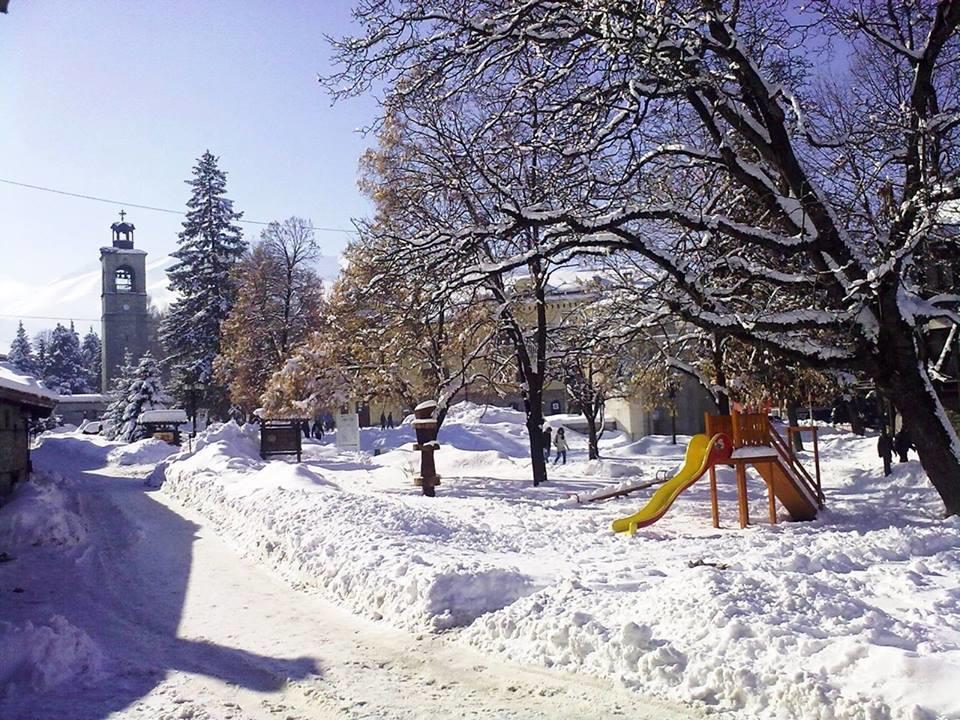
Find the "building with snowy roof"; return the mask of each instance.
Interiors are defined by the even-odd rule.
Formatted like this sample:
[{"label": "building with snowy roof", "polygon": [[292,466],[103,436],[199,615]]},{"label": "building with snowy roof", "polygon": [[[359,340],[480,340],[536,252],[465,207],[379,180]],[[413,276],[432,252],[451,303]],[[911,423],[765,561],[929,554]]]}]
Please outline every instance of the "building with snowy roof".
[{"label": "building with snowy roof", "polygon": [[0,497],[8,495],[14,484],[26,478],[30,470],[29,435],[31,421],[49,416],[57,401],[57,395],[47,389],[31,376],[24,374],[8,363],[0,362]]}]

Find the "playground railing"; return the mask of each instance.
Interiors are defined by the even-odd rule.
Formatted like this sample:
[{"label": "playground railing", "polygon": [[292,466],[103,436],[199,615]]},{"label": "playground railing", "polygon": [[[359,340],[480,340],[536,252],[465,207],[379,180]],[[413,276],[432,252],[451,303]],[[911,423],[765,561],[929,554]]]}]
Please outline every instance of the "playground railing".
[{"label": "playground railing", "polygon": [[809,493],[816,498],[819,507],[823,508],[824,497],[819,480],[819,471],[817,475],[817,481],[813,478],[800,462],[796,456],[791,446],[787,444],[777,430],[768,421],[768,443],[777,450],[781,460],[785,460],[788,466],[793,470],[794,474]]},{"label": "playground railing", "polygon": [[733,443],[736,448],[748,446],[760,446],[769,444],[768,433],[768,419],[766,414],[758,413],[733,413]]}]

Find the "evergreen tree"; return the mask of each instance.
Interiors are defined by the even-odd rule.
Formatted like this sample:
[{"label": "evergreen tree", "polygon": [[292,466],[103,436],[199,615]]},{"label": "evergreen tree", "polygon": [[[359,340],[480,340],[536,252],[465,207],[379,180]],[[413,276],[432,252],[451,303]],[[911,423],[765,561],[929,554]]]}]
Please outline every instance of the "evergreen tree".
[{"label": "evergreen tree", "polygon": [[17,334],[11,345],[8,360],[14,367],[23,372],[28,373],[33,375],[37,374],[37,365],[32,346],[21,321],[18,326]]},{"label": "evergreen tree", "polygon": [[134,363],[132,355],[128,351],[124,356],[123,363],[119,370],[119,374],[113,379],[113,386],[109,392],[111,400],[102,417],[104,435],[111,440],[115,439],[120,430],[124,412],[128,403],[127,399],[129,389],[135,378],[135,372],[137,367]]},{"label": "evergreen tree", "polygon": [[46,339],[42,334],[38,334],[34,340],[34,345],[36,349],[35,356],[35,375],[42,380],[45,376],[48,363],[48,343]]},{"label": "evergreen tree", "polygon": [[165,365],[169,370],[174,392],[183,401],[186,397],[186,386],[198,382],[204,389],[200,401],[218,414],[224,415],[228,407],[226,389],[213,378],[213,363],[220,351],[220,324],[226,319],[234,303],[235,287],[230,271],[244,253],[246,246],[236,222],[242,214],[234,211],[232,201],[226,197],[226,173],[218,168],[218,158],[207,150],[193,169],[193,178],[186,183],[192,188],[187,215],[178,242],[178,248],[172,255],[178,260],[168,271],[171,289],[179,297],[169,308],[161,326],[160,335],[166,351]]},{"label": "evergreen tree", "polygon": [[136,423],[142,412],[153,409],[160,409],[166,406],[168,399],[163,389],[160,369],[155,359],[148,352],[140,359],[126,392],[126,401],[116,439],[131,442],[145,437],[142,427]]},{"label": "evergreen tree", "polygon": [[43,377],[45,384],[50,388],[62,394],[81,393],[87,391],[87,381],[86,372],[80,348],[80,339],[72,324],[69,329],[58,323],[53,331],[51,341],[47,353],[47,364]]},{"label": "evergreen tree", "polygon": [[101,340],[91,327],[88,332],[83,338],[81,345],[81,354],[86,372],[87,386],[88,392],[101,393],[102,345]]}]

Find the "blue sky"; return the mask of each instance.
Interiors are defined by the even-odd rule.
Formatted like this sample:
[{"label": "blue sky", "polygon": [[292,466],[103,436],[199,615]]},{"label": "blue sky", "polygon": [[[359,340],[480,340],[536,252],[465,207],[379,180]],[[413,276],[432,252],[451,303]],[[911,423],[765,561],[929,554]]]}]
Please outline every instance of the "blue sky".
[{"label": "blue sky", "polygon": [[[315,77],[329,71],[329,47],[323,35],[340,35],[350,31],[350,2],[219,0],[144,2],[113,0],[11,0],[9,14],[0,16],[0,178],[147,205],[182,209],[189,193],[185,181],[196,158],[207,148],[219,156],[228,176],[228,192],[248,220],[274,220],[296,214],[325,227],[351,228],[350,219],[367,214],[369,206],[356,188],[357,159],[373,139],[355,132],[373,119],[376,109],[372,98],[356,99],[333,107]],[[118,207],[0,184],[0,242],[4,263],[0,270],[0,313],[99,317],[99,290],[94,307],[77,293],[41,303],[35,301],[54,281],[98,269],[98,247],[109,242],[109,225],[117,219]],[[174,250],[181,217],[127,207],[137,228],[136,241],[154,260]],[[325,254],[337,255],[350,236],[339,232],[317,234]],[[0,316],[0,348],[6,348],[17,320]],[[54,321],[32,321],[27,328],[51,327]],[[256,238],[257,228],[245,226],[248,239]]]}]

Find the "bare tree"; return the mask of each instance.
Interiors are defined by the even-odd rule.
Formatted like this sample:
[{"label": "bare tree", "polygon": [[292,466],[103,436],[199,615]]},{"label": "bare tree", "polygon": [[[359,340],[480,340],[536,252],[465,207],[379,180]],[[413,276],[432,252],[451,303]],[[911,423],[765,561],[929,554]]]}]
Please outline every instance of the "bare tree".
[{"label": "bare tree", "polygon": [[[577,159],[589,179],[589,194],[571,194],[561,185],[532,197],[501,197],[489,217],[453,223],[444,234],[449,247],[463,248],[470,238],[536,236],[536,261],[600,249],[638,254],[661,268],[669,282],[668,308],[685,321],[819,369],[863,372],[895,403],[913,432],[921,460],[949,513],[960,513],[960,446],[926,372],[921,332],[929,318],[958,316],[922,293],[913,269],[928,244],[956,242],[944,231],[944,204],[960,199],[958,80],[960,0],[899,4],[867,0],[855,6],[822,0],[803,18],[762,0],[670,0],[653,3],[605,0],[587,5],[571,0],[507,0],[497,3],[439,0],[424,14],[416,0],[366,0],[356,12],[367,34],[338,46],[344,71],[331,81],[347,95],[383,78],[410,103],[427,97],[466,98],[478,87],[499,80],[505,97],[541,95],[534,144],[540,155]],[[845,84],[816,76],[810,53],[827,42],[843,43],[852,55]],[[520,105],[474,106],[486,140],[517,124]],[[519,247],[511,258],[498,253],[499,272],[527,266],[532,253]]]}]

